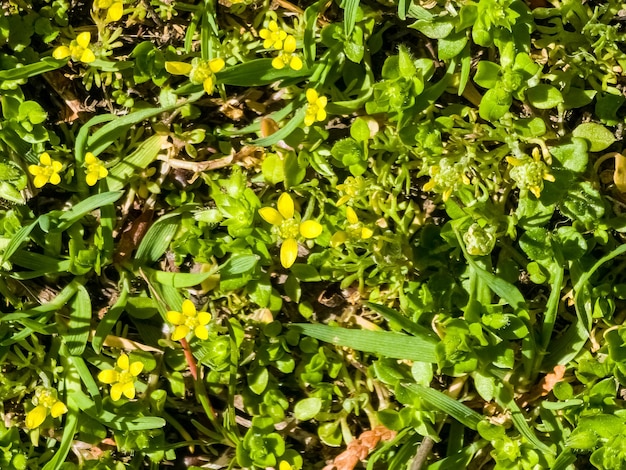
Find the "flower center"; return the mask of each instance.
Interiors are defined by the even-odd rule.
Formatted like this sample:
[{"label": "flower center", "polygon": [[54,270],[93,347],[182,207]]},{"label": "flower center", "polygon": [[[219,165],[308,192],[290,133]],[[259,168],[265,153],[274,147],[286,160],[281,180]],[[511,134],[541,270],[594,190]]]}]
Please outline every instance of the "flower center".
[{"label": "flower center", "polygon": [[286,219],[282,221],[279,227],[279,233],[280,237],[284,240],[289,239],[296,239],[299,234],[299,223],[293,218],[289,218],[291,219]]},{"label": "flower center", "polygon": [[119,373],[119,377],[118,382],[122,384],[126,384],[129,383],[134,382],[135,378],[134,377],[130,372],[131,371],[123,371]]}]

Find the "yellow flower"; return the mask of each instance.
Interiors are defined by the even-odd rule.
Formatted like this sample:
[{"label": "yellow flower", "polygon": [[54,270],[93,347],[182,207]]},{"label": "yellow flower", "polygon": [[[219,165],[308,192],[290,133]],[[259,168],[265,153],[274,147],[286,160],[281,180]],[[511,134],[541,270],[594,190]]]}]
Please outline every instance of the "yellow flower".
[{"label": "yellow flower", "polygon": [[280,51],[283,47],[283,43],[288,35],[283,29],[278,26],[277,22],[273,20],[269,22],[268,29],[261,29],[259,32],[259,36],[264,39],[263,46],[266,50],[272,47]]},{"label": "yellow flower", "polygon": [[290,35],[285,39],[284,46],[284,50],[276,57],[272,61],[272,67],[279,70],[287,66],[294,70],[301,70],[303,66],[302,60],[299,55],[294,53],[296,49],[296,39]]},{"label": "yellow flower", "polygon": [[74,61],[80,61],[86,63],[94,62],[96,58],[93,52],[89,47],[91,36],[89,32],[83,32],[78,35],[75,40],[72,40],[69,46],[58,46],[53,52],[53,57],[56,59],[63,59],[69,57]]},{"label": "yellow flower", "polygon": [[306,126],[311,126],[316,121],[322,121],[326,119],[327,114],[325,110],[327,103],[327,98],[324,96],[318,96],[316,89],[307,89],[306,96],[308,103],[306,110],[304,121]]},{"label": "yellow flower", "polygon": [[290,268],[294,263],[297,258],[298,252],[298,243],[296,239],[300,236],[307,239],[313,239],[318,237],[322,232],[323,228],[321,224],[314,220],[307,220],[300,223],[300,214],[295,212],[294,201],[288,193],[282,193],[278,200],[277,205],[278,210],[271,207],[264,207],[259,210],[259,215],[267,222],[274,226],[276,232],[283,241],[280,250],[280,260],[283,267]]},{"label": "yellow flower", "polygon": [[365,240],[371,238],[374,233],[372,229],[364,225],[360,222],[356,213],[351,207],[346,207],[346,217],[348,224],[345,231],[341,231],[337,232],[331,237],[330,244],[333,248],[339,246],[351,238]]},{"label": "yellow flower", "polygon": [[143,364],[138,361],[131,363],[127,354],[122,353],[117,360],[115,369],[110,369],[102,370],[98,375],[98,379],[103,383],[112,385],[110,393],[112,400],[117,401],[121,398],[122,394],[132,400],[135,396],[135,383],[136,377],[143,371]]},{"label": "yellow flower", "polygon": [[85,161],[86,181],[89,186],[95,185],[97,181],[107,176],[108,172],[100,160],[96,157],[91,152],[87,152],[85,156]]},{"label": "yellow flower", "polygon": [[507,162],[512,165],[509,175],[516,182],[517,186],[520,190],[528,190],[535,195],[536,199],[540,197],[541,190],[543,189],[543,181],[555,182],[555,178],[550,172],[546,164],[542,161],[539,149],[534,148],[532,153],[533,159],[527,158],[521,159],[513,157],[506,157]]},{"label": "yellow flower", "polygon": [[166,316],[167,320],[175,326],[174,332],[172,333],[171,338],[174,342],[186,337],[192,330],[198,339],[206,340],[209,336],[206,326],[211,321],[211,314],[207,312],[197,312],[193,303],[187,298],[182,305],[182,312],[172,311],[168,311]]},{"label": "yellow flower", "polygon": [[215,74],[223,69],[225,65],[224,59],[218,58],[206,60],[194,58],[191,64],[177,61],[171,61],[165,62],[165,68],[168,73],[175,75],[185,75],[189,76],[191,82],[195,84],[202,84],[204,89],[207,94],[212,94],[214,90],[215,80]]},{"label": "yellow flower", "polygon": [[120,20],[123,15],[123,1],[119,0],[94,0],[94,10],[106,10],[106,15],[105,22],[108,23],[114,22]]},{"label": "yellow flower", "polygon": [[287,461],[281,460],[279,466],[278,470],[293,470],[293,467]]},{"label": "yellow flower", "polygon": [[34,184],[36,188],[40,188],[49,182],[54,185],[60,184],[61,179],[59,173],[64,166],[59,162],[51,159],[50,155],[46,151],[40,155],[39,160],[40,161],[39,165],[30,165],[28,168],[29,172],[34,176]]},{"label": "yellow flower", "polygon": [[467,166],[466,161],[456,162],[450,158],[442,158],[438,165],[434,165],[429,168],[429,172],[431,179],[423,187],[423,191],[434,191],[442,194],[443,201],[447,201],[454,191],[455,191],[464,185],[468,185],[472,182],[466,174]]},{"label": "yellow flower", "polygon": [[25,424],[30,430],[39,427],[44,421],[49,413],[53,418],[57,418],[68,411],[67,407],[62,401],[58,400],[56,390],[52,389],[47,389],[42,387],[38,387],[32,400],[35,407],[26,414]]}]

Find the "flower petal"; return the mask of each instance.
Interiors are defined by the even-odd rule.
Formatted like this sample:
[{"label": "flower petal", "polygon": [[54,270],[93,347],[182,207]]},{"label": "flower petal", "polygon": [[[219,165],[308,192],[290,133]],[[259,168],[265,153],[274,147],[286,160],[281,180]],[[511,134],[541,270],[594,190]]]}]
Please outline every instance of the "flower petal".
[{"label": "flower petal", "polygon": [[88,152],[85,154],[84,161],[87,165],[90,165],[98,162],[98,160],[94,155],[92,152]]},{"label": "flower petal", "polygon": [[314,220],[308,220],[301,223],[299,229],[302,236],[309,239],[313,239],[318,237],[322,232],[323,228],[321,224]]},{"label": "flower petal", "polygon": [[323,121],[326,119],[327,115],[326,111],[322,108],[319,108],[315,117],[316,120],[319,121]]},{"label": "flower petal", "polygon": [[169,311],[166,313],[166,317],[168,321],[169,322],[176,326],[179,325],[184,324],[184,317],[182,313],[180,312],[173,311]]},{"label": "flower petal", "polygon": [[370,238],[372,237],[374,233],[373,230],[367,227],[362,227],[361,232],[361,239],[365,240]]},{"label": "flower petal", "polygon": [[98,179],[98,175],[97,174],[92,172],[88,172],[86,176],[86,182],[89,186],[93,186],[97,183]]},{"label": "flower petal", "polygon": [[40,155],[39,160],[42,165],[49,166],[52,164],[52,160],[50,156],[47,152],[45,152]]},{"label": "flower petal", "polygon": [[39,405],[31,410],[26,414],[25,424],[29,429],[33,429],[39,427],[44,421],[47,415],[47,409],[43,405]]},{"label": "flower petal", "polygon": [[210,70],[214,73],[216,73],[220,71],[224,68],[225,64],[225,61],[221,58],[216,58],[209,61],[209,66]]},{"label": "flower petal", "polygon": [[49,182],[54,185],[58,185],[61,181],[61,179],[58,173],[52,173],[54,174],[50,175]]},{"label": "flower petal", "polygon": [[66,405],[62,402],[60,401],[56,401],[50,410],[50,413],[53,418],[55,418],[67,413],[68,409]]},{"label": "flower petal", "polygon": [[284,62],[282,54],[273,59],[271,63],[272,67],[275,69],[280,70],[284,68],[285,66],[285,62]]},{"label": "flower petal", "polygon": [[302,60],[298,55],[294,55],[291,59],[289,64],[290,68],[296,71],[300,70],[303,68],[303,64]]},{"label": "flower petal", "polygon": [[136,361],[132,363],[131,362],[129,370],[132,376],[137,377],[142,371],[144,367],[144,364],[138,361]]},{"label": "flower petal", "polygon": [[76,37],[76,41],[82,48],[86,48],[88,47],[90,42],[91,36],[90,32],[86,31],[81,33]]},{"label": "flower petal", "polygon": [[214,82],[213,77],[207,77],[203,82],[203,88],[206,93],[210,95],[213,93],[214,89]]},{"label": "flower petal", "polygon": [[196,308],[192,301],[188,299],[185,299],[182,304],[182,313],[184,316],[191,317],[195,317],[196,315]]},{"label": "flower petal", "polygon": [[121,398],[125,385],[119,382],[112,385],[110,393],[111,398],[113,401],[117,401]]},{"label": "flower petal", "polygon": [[207,325],[210,321],[212,317],[212,315],[208,312],[199,312],[197,317],[199,325]]},{"label": "flower petal", "polygon": [[304,119],[304,123],[306,126],[310,126],[314,124],[315,120],[315,116],[307,112]]},{"label": "flower petal", "polygon": [[310,88],[306,90],[306,97],[308,102],[313,104],[314,102],[315,104],[318,98],[318,94],[316,90],[312,88]]},{"label": "flower petal", "polygon": [[100,371],[97,377],[99,381],[105,384],[111,384],[117,382],[119,379],[119,372],[113,369],[107,369]]},{"label": "flower petal", "polygon": [[129,399],[133,399],[135,396],[135,387],[133,382],[130,382],[123,385],[122,393]]},{"label": "flower petal", "polygon": [[326,107],[328,98],[325,96],[319,96],[316,101],[316,103],[320,108],[324,108]]},{"label": "flower petal", "polygon": [[71,52],[68,46],[60,46],[56,48],[55,48],[53,52],[53,58],[58,59],[64,59],[70,56]]},{"label": "flower petal", "polygon": [[112,22],[120,20],[123,14],[123,10],[124,10],[122,2],[115,2],[109,8],[107,12],[107,18],[106,18],[108,22]]},{"label": "flower petal", "polygon": [[125,353],[121,353],[117,361],[117,365],[120,369],[124,370],[128,370],[129,368],[130,360],[129,362],[129,357]]},{"label": "flower petal", "polygon": [[202,340],[207,340],[209,336],[208,331],[205,326],[197,326],[194,330],[194,332],[195,336]]},{"label": "flower petal", "polygon": [[290,35],[289,35],[285,38],[284,43],[283,50],[288,53],[293,53],[296,49],[296,40],[294,36]]},{"label": "flower petal", "polygon": [[176,61],[165,61],[165,68],[168,73],[175,75],[189,75],[192,69],[192,65],[184,62]]},{"label": "flower petal", "polygon": [[346,218],[350,224],[355,224],[359,222],[358,217],[356,213],[353,208],[347,206],[346,211]]},{"label": "flower petal", "polygon": [[337,247],[341,245],[347,241],[348,237],[347,233],[344,231],[340,231],[333,234],[333,235],[330,240],[330,246],[333,247]]},{"label": "flower petal", "polygon": [[184,325],[180,325],[175,328],[173,334],[172,332],[171,338],[173,341],[177,341],[186,337],[190,330],[189,326]]},{"label": "flower petal", "polygon": [[292,198],[289,193],[282,193],[277,202],[278,211],[285,219],[289,219],[293,217],[295,212],[294,202]]},{"label": "flower petal", "polygon": [[284,219],[282,215],[275,209],[271,207],[264,207],[259,210],[259,214],[264,220],[272,225],[276,226],[281,224]]},{"label": "flower petal", "polygon": [[51,163],[52,168],[55,173],[56,173],[60,172],[63,168],[63,164],[62,163],[58,161],[52,160]]},{"label": "flower petal", "polygon": [[42,169],[40,166],[36,165],[29,165],[28,170],[31,175],[36,176],[40,175],[42,173]]},{"label": "flower petal", "polygon": [[81,62],[86,63],[90,63],[96,60],[96,58],[94,54],[90,49],[86,48],[82,53],[80,59]]},{"label": "flower petal", "polygon": [[297,258],[298,252],[298,242],[294,239],[287,239],[282,243],[280,250],[280,260],[283,267],[288,269],[294,264]]},{"label": "flower petal", "polygon": [[35,176],[33,183],[36,188],[40,188],[46,185],[49,179],[48,177],[42,174],[40,174]]}]

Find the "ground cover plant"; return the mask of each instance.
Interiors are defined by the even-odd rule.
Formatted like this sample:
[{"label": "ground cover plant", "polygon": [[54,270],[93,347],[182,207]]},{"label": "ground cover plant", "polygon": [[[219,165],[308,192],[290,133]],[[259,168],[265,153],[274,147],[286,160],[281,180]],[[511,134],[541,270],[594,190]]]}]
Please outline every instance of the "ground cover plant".
[{"label": "ground cover plant", "polygon": [[626,468],[626,257],[626,159],[622,153],[626,56],[626,2],[588,0],[320,0],[316,2],[199,0],[2,0],[0,34],[0,469],[243,469],[523,469]]}]

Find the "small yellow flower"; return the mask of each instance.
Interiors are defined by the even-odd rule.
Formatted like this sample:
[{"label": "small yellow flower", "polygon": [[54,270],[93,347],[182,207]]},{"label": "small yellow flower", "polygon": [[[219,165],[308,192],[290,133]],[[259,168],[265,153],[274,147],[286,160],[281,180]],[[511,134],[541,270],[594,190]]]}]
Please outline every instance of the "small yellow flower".
[{"label": "small yellow flower", "polygon": [[65,404],[57,398],[57,392],[53,389],[47,389],[42,387],[38,387],[32,400],[35,407],[26,414],[25,424],[30,430],[39,427],[44,421],[49,413],[54,419],[66,413],[68,410]]},{"label": "small yellow flower", "polygon": [[331,237],[330,244],[333,248],[341,245],[350,239],[355,239],[366,240],[372,237],[374,233],[372,229],[366,226],[360,222],[356,213],[352,207],[346,207],[346,217],[348,224],[345,231],[338,231]]},{"label": "small yellow flower", "polygon": [[98,374],[98,378],[103,384],[112,384],[110,395],[113,401],[117,401],[121,398],[122,394],[132,400],[135,396],[135,385],[136,377],[143,371],[143,364],[138,361],[131,363],[128,355],[122,353],[117,360],[115,369],[109,369],[103,370]]},{"label": "small yellow flower", "polygon": [[175,328],[171,336],[172,341],[177,341],[186,337],[192,331],[198,339],[206,340],[209,336],[206,326],[211,321],[211,314],[208,312],[197,312],[193,303],[187,298],[182,305],[182,312],[172,311],[168,311],[166,316],[168,321],[173,324]]},{"label": "small yellow flower", "polygon": [[288,35],[283,29],[278,26],[277,22],[273,20],[269,22],[268,29],[261,29],[259,32],[259,36],[264,39],[263,46],[265,49],[274,48],[280,51],[283,47],[283,43]]},{"label": "small yellow flower", "polygon": [[310,126],[317,121],[324,121],[327,115],[325,108],[327,104],[327,97],[323,96],[318,96],[316,89],[306,89],[306,96],[308,103],[306,110],[304,121],[306,126]]},{"label": "small yellow flower", "polygon": [[532,153],[533,158],[527,158],[521,159],[513,157],[506,157],[507,161],[512,167],[509,173],[512,179],[516,182],[517,186],[520,190],[528,190],[538,199],[543,188],[543,181],[555,182],[555,178],[549,171],[548,166],[542,161],[542,157],[538,149],[534,148]]},{"label": "small yellow flower", "polygon": [[423,187],[423,191],[434,191],[442,194],[443,201],[447,201],[454,191],[465,185],[469,185],[471,182],[470,178],[466,175],[467,165],[464,161],[459,162],[455,162],[450,158],[442,158],[438,165],[434,165],[429,168],[429,172],[431,179]]},{"label": "small yellow flower", "polygon": [[323,227],[319,222],[312,220],[300,221],[300,214],[295,212],[295,208],[294,201],[288,193],[282,193],[278,200],[277,205],[278,210],[271,207],[264,207],[259,210],[259,214],[263,219],[274,227],[277,234],[283,241],[280,250],[280,260],[283,267],[289,268],[293,265],[297,258],[298,252],[298,243],[296,239],[300,236],[306,239],[315,239],[322,233]]},{"label": "small yellow flower", "polygon": [[272,67],[279,70],[287,66],[294,70],[301,70],[303,66],[302,60],[298,54],[295,54],[296,46],[296,39],[290,35],[284,40],[284,50],[276,57],[272,61]]},{"label": "small yellow flower", "polygon": [[30,165],[28,168],[29,172],[34,176],[34,184],[36,188],[40,188],[49,182],[54,185],[60,184],[61,180],[59,173],[64,166],[59,162],[51,159],[50,155],[46,151],[40,155],[39,159],[40,163],[37,165]]},{"label": "small yellow flower", "polygon": [[96,58],[93,52],[89,47],[91,36],[89,32],[83,32],[78,35],[75,40],[72,40],[69,46],[58,46],[53,52],[53,57],[56,59],[63,59],[69,57],[74,61],[80,61],[84,63],[89,63],[95,61]]},{"label": "small yellow flower", "polygon": [[287,462],[288,461],[281,460],[279,466],[278,470],[293,470],[294,467]]},{"label": "small yellow flower", "polygon": [[96,157],[91,152],[87,152],[85,156],[85,161],[86,181],[89,186],[95,185],[97,181],[107,176],[108,172],[100,160]]},{"label": "small yellow flower", "polygon": [[165,62],[165,68],[168,73],[175,75],[185,75],[189,76],[191,82],[195,84],[202,84],[204,89],[207,94],[213,94],[215,83],[215,74],[222,70],[225,65],[225,61],[220,58],[206,60],[195,58],[191,64],[177,61],[171,61]]},{"label": "small yellow flower", "polygon": [[106,10],[106,15],[105,22],[108,23],[119,21],[123,15],[124,6],[123,5],[123,1],[119,0],[95,0],[93,6],[95,11],[102,10]]}]

